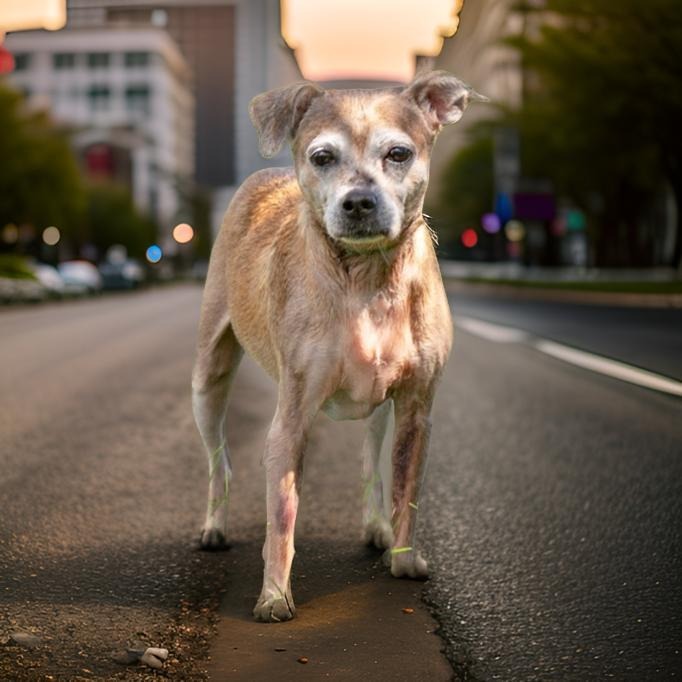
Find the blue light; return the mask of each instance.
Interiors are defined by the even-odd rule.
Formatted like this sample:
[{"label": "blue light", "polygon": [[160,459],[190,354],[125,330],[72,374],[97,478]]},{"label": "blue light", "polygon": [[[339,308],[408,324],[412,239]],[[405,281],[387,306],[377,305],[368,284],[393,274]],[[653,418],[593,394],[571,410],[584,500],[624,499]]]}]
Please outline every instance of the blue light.
[{"label": "blue light", "polygon": [[162,259],[163,255],[162,249],[158,245],[154,244],[149,247],[146,252],[146,259],[151,263],[158,263]]}]

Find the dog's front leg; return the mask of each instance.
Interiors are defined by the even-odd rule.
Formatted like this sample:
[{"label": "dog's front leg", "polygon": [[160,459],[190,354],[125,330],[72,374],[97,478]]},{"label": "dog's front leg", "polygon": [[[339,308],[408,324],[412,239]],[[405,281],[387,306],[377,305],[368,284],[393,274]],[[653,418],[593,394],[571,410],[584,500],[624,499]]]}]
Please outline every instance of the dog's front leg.
[{"label": "dog's front leg", "polygon": [[267,622],[276,622],[289,620],[294,617],[295,609],[290,586],[290,575],[294,552],[294,533],[298,504],[304,451],[312,415],[302,415],[300,405],[292,404],[289,392],[280,388],[280,396],[277,410],[267,438],[264,459],[266,474],[267,496],[266,500],[267,512],[266,540],[263,548],[264,574],[262,591],[253,612],[256,620]]},{"label": "dog's front leg", "polygon": [[427,564],[415,547],[415,533],[420,491],[426,462],[430,432],[430,412],[432,399],[430,390],[426,396],[411,396],[403,395],[395,399],[395,417],[396,421],[393,454],[392,524],[394,535],[394,544],[386,555],[389,559],[392,576],[425,579],[429,576]]}]

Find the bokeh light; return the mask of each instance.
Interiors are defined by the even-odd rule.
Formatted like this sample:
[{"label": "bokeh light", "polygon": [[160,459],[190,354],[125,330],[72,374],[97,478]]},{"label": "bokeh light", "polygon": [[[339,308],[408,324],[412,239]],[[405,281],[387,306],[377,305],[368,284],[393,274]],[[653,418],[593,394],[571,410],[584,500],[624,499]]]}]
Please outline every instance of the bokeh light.
[{"label": "bokeh light", "polygon": [[507,238],[510,242],[519,242],[523,240],[525,236],[526,231],[524,225],[520,221],[516,220],[510,220],[505,226],[505,234]]},{"label": "bokeh light", "polygon": [[154,264],[159,262],[162,259],[163,255],[162,249],[157,245],[155,244],[148,247],[146,251],[146,257],[147,261]]},{"label": "bokeh light", "polygon": [[501,228],[501,222],[499,216],[495,213],[487,213],[482,215],[481,221],[481,225],[486,232],[490,234],[495,234],[499,232]]},{"label": "bokeh light", "polygon": [[42,236],[43,242],[49,246],[53,246],[57,244],[60,240],[61,236],[60,232],[58,228],[54,226],[49,226],[43,231]]},{"label": "bokeh light", "polygon": [[467,248],[471,248],[475,247],[478,242],[478,236],[475,230],[471,228],[464,230],[461,236],[461,240],[463,245]]},{"label": "bokeh light", "polygon": [[15,224],[9,223],[3,228],[2,235],[2,239],[5,243],[9,244],[13,244],[17,242],[19,238],[19,230]]},{"label": "bokeh light", "polygon": [[194,235],[194,230],[188,223],[182,223],[175,226],[172,233],[173,239],[180,244],[184,244],[190,242]]}]

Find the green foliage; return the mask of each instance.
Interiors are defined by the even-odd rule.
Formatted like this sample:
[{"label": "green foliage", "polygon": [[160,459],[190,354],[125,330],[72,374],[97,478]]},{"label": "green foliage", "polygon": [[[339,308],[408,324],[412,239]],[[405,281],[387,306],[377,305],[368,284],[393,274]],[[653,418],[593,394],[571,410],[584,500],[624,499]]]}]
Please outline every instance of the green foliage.
[{"label": "green foliage", "polygon": [[486,129],[477,129],[470,142],[455,155],[443,172],[442,182],[435,212],[442,244],[448,241],[453,242],[466,228],[479,226],[482,214],[492,210],[493,202],[493,137]]},{"label": "green foliage", "polygon": [[135,208],[130,194],[126,187],[108,183],[97,183],[89,187],[87,193],[87,221],[89,229],[89,239],[103,256],[109,246],[116,244],[123,244],[131,257],[142,258],[148,246],[155,241],[156,227],[153,221],[143,215]]},{"label": "green foliage", "polygon": [[[678,199],[678,214],[682,215],[682,138],[679,134],[679,123],[682,118],[682,4],[677,0],[547,0],[543,15],[529,11],[528,26],[541,25],[510,42],[520,51],[527,76],[524,106],[513,118],[522,132],[524,174],[551,177],[559,193],[571,197],[590,217],[598,260],[603,264],[635,263],[648,244],[642,242],[643,231],[638,228],[665,176]],[[679,263],[682,246],[682,225],[681,221],[675,258]]]},{"label": "green foliage", "polygon": [[0,278],[19,279],[35,279],[35,276],[24,258],[15,254],[0,254]]},{"label": "green foliage", "polygon": [[77,164],[66,138],[54,126],[44,112],[30,112],[24,109],[21,94],[0,84],[0,226],[9,223],[33,225],[38,232],[50,225],[57,225],[65,237],[76,236],[82,228],[84,205],[84,193]]}]

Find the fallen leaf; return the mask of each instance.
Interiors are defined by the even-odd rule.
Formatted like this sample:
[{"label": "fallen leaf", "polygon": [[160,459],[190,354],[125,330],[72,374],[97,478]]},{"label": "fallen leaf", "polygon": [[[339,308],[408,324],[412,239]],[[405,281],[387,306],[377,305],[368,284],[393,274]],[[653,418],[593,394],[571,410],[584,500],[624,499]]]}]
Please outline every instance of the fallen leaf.
[{"label": "fallen leaf", "polygon": [[403,613],[408,614],[412,614],[414,613],[414,609],[410,607],[407,607],[402,609]]},{"label": "fallen leaf", "polygon": [[302,664],[307,664],[308,662],[308,658],[304,656],[302,656],[298,658],[297,661],[298,662]]}]

